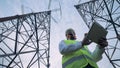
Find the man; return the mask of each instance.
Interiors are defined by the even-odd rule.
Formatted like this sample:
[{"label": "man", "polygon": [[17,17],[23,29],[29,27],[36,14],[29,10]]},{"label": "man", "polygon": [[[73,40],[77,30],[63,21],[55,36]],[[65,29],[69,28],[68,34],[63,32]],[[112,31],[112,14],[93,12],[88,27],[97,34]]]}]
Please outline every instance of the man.
[{"label": "man", "polygon": [[103,48],[105,47],[109,44],[108,43],[106,40],[106,38],[101,38],[99,41],[98,45],[96,45],[96,50],[95,48],[94,52],[90,52],[87,47],[87,45],[88,45],[92,42],[86,38],[87,33],[86,35],[85,33],[85,36],[83,40],[81,41],[76,41],[76,35],[74,30],[70,28],[71,29],[66,30],[66,35],[65,33],[67,40],[62,40],[59,44],[59,50],[62,55],[63,55],[62,58],[62,68],[98,68],[97,64],[95,63],[98,62],[102,57],[102,55],[105,49]]}]

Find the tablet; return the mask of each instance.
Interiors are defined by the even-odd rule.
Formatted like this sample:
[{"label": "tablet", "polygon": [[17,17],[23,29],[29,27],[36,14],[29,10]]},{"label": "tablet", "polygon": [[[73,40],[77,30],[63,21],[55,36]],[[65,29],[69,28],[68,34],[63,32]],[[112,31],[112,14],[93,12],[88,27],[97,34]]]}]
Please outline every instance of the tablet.
[{"label": "tablet", "polygon": [[99,23],[94,22],[91,27],[88,33],[87,38],[91,40],[93,42],[98,43],[98,40],[103,37],[107,37],[106,36],[108,32],[108,31],[103,28]]}]

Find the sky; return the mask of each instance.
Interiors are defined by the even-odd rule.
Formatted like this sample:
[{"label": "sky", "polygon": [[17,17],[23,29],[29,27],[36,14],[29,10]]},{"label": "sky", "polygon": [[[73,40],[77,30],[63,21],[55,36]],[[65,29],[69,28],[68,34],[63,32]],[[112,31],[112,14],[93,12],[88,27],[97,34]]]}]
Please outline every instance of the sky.
[{"label": "sky", "polygon": [[[53,19],[51,21],[51,38],[50,42],[51,40],[50,47],[50,68],[62,68],[61,65],[61,60],[62,56],[59,52],[58,45],[61,40],[66,39],[65,36],[65,30],[69,28],[73,28],[75,31],[77,36],[77,40],[82,40],[84,36],[84,33],[87,33],[89,30],[82,19],[78,12],[74,6],[75,5],[77,4],[79,0],[51,0],[50,8],[48,10],[49,0],[0,0],[0,17],[4,17],[23,14],[34,12],[39,12],[43,11],[52,10],[52,17]],[[103,53],[103,59],[97,63],[100,68],[112,68],[112,67],[108,60]],[[89,46],[91,51],[93,51],[96,44],[95,45],[94,43]],[[21,7],[21,6],[23,6],[22,10]],[[59,10],[56,10],[57,9]],[[56,20],[53,20],[54,19]]]}]

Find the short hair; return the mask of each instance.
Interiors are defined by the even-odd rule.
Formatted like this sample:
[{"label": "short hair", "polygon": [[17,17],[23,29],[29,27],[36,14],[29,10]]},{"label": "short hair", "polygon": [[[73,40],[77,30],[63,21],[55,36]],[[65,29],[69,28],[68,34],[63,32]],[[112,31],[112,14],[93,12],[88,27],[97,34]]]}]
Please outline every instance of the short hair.
[{"label": "short hair", "polygon": [[71,28],[70,28],[66,30],[65,35],[70,34],[75,35],[75,31]]}]

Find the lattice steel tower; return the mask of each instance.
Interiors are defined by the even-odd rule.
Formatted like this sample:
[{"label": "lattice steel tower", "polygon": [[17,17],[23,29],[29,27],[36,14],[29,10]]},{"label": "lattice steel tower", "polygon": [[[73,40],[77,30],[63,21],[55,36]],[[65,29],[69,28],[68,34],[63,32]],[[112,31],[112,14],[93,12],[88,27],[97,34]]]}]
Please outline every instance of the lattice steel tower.
[{"label": "lattice steel tower", "polygon": [[92,23],[95,21],[102,25],[108,32],[107,39],[109,44],[107,48],[106,47],[106,51],[105,54],[108,59],[114,68],[119,68],[120,66],[120,0],[91,0],[91,1],[76,5],[75,6],[81,16],[85,22],[88,27],[89,28],[90,28]]},{"label": "lattice steel tower", "polygon": [[50,25],[51,11],[45,11],[43,12],[33,13],[21,15],[12,16],[10,17],[0,18],[0,68],[49,68],[49,58],[50,40]]}]

